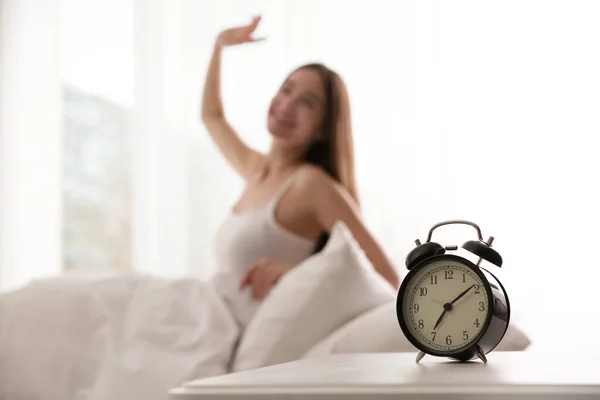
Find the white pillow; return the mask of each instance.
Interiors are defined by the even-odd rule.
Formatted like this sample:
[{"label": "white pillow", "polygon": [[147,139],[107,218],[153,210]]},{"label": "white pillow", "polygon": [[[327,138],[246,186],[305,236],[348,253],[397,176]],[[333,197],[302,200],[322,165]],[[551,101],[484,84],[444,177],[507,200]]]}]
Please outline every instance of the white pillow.
[{"label": "white pillow", "polygon": [[347,227],[343,222],[337,222],[333,228],[328,243],[322,251],[310,257],[286,274],[272,290],[254,315],[241,339],[232,368],[233,371],[241,371],[300,359],[307,351],[334,331],[360,314],[393,300],[397,292],[375,270]]},{"label": "white pillow", "polygon": [[[334,332],[306,353],[303,358],[319,357],[328,354],[347,353],[409,352],[415,352],[419,351],[406,339],[397,321],[396,310],[396,301],[394,300],[356,318]],[[503,339],[493,351],[518,351],[525,350],[531,343],[529,338],[512,320]]]}]

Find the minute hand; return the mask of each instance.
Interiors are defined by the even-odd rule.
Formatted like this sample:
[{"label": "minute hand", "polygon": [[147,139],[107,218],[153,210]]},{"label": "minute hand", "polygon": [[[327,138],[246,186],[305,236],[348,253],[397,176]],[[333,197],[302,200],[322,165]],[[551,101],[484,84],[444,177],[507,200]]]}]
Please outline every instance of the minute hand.
[{"label": "minute hand", "polygon": [[449,303],[451,305],[458,301],[460,299],[468,293],[475,285],[471,285],[471,286],[458,295],[456,298]]}]

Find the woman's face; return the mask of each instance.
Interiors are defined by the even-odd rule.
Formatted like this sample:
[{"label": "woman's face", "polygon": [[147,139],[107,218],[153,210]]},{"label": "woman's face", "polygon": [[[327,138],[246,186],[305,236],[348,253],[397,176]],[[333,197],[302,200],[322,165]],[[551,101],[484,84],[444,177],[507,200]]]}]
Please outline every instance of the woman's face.
[{"label": "woman's face", "polygon": [[269,108],[268,117],[268,128],[275,140],[282,142],[287,146],[300,147],[306,147],[320,136],[322,122],[324,117],[325,103],[325,94],[323,82],[318,72],[304,67],[294,72],[286,79],[273,99]]}]

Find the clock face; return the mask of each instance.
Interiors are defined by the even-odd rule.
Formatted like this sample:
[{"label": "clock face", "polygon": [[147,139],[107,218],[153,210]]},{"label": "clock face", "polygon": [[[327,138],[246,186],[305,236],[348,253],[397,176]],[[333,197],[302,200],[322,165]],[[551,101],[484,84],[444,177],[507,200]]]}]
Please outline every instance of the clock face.
[{"label": "clock face", "polygon": [[405,327],[413,338],[423,347],[433,353],[455,353],[470,346],[478,337],[484,327],[489,315],[489,296],[481,277],[471,268],[456,258],[443,258],[434,261],[415,271],[406,284],[403,294],[403,307],[402,311]]}]

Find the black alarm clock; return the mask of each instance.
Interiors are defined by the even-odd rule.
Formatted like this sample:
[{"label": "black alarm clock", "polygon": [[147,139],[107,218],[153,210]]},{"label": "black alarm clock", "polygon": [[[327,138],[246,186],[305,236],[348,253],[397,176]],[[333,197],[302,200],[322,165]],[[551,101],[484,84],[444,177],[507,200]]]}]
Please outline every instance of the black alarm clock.
[{"label": "black alarm clock", "polygon": [[[439,223],[432,227],[425,243],[416,240],[416,246],[406,257],[405,264],[409,271],[403,280],[398,293],[396,309],[399,324],[406,338],[420,351],[417,356],[417,363],[427,354],[432,356],[445,357],[460,361],[467,361],[477,358],[487,364],[486,355],[498,345],[506,333],[510,320],[510,306],[507,294],[502,284],[493,274],[481,266],[483,260],[490,264],[498,267],[502,267],[502,256],[491,247],[494,237],[484,241],[479,227],[473,222],[461,220],[451,220]],[[456,245],[444,246],[431,241],[433,231],[442,225],[463,224],[475,227],[479,239],[465,242],[461,247],[479,258],[476,263],[464,257],[450,253],[459,249]]]}]

